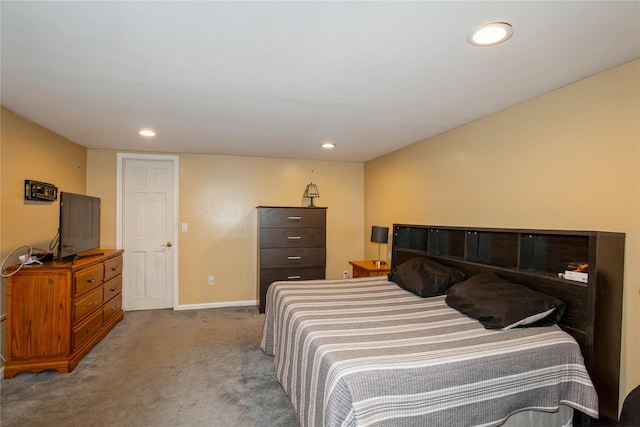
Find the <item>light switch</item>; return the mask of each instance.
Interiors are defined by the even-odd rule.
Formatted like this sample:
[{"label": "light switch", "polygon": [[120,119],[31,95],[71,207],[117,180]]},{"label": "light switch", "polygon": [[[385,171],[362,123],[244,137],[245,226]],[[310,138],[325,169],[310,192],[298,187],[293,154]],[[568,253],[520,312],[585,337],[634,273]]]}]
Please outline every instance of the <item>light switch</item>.
[{"label": "light switch", "polygon": [[181,226],[181,231],[184,233],[188,232],[188,223],[182,223]]}]

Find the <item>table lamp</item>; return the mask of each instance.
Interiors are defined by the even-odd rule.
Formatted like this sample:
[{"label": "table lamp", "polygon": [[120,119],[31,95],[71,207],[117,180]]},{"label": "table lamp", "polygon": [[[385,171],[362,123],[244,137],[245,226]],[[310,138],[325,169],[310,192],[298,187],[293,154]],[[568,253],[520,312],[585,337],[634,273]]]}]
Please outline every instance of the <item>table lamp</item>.
[{"label": "table lamp", "polygon": [[304,196],[311,199],[311,203],[306,207],[316,207],[313,202],[313,199],[319,197],[319,192],[317,186],[311,182],[311,183],[307,185]]},{"label": "table lamp", "polygon": [[385,264],[385,260],[381,260],[380,253],[380,247],[382,243],[388,243],[388,233],[389,229],[388,227],[372,226],[371,237],[371,242],[378,243],[378,258],[375,262],[377,266]]}]

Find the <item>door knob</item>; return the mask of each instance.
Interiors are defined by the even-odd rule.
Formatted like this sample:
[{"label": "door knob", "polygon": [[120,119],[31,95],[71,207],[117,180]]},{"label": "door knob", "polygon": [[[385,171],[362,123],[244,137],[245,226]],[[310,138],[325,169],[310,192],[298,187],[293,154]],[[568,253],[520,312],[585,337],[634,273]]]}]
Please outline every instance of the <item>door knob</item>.
[{"label": "door knob", "polygon": [[167,242],[165,246],[170,247],[172,246],[172,242],[168,241],[170,242]]}]

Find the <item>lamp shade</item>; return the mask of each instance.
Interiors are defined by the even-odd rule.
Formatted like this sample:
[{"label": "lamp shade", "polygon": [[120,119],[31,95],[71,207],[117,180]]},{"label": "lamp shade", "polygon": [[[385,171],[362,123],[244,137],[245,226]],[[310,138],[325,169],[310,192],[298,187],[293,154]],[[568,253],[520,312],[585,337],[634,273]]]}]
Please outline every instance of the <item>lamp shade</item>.
[{"label": "lamp shade", "polygon": [[314,198],[320,197],[319,196],[319,192],[316,184],[310,183],[309,185],[308,183],[305,193],[305,197]]},{"label": "lamp shade", "polygon": [[388,233],[389,229],[388,227],[372,226],[371,237],[371,242],[380,243],[387,243],[388,241]]}]

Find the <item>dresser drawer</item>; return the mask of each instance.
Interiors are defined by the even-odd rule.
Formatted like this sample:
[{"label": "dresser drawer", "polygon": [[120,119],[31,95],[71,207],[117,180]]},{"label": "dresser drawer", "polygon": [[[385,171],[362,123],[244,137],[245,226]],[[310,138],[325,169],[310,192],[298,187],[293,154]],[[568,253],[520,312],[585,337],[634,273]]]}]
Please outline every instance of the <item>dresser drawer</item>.
[{"label": "dresser drawer", "polygon": [[122,292],[122,276],[120,275],[110,280],[103,285],[103,302],[109,301],[112,298],[118,294]]},{"label": "dresser drawer", "polygon": [[117,256],[119,257],[112,258],[104,262],[104,280],[106,281],[122,273],[122,266],[123,260],[122,256]]},{"label": "dresser drawer", "polygon": [[279,281],[297,281],[306,280],[325,279],[325,266],[321,267],[291,268],[272,268],[262,269],[260,272],[259,295],[260,300],[259,307],[259,311],[262,313],[265,309],[267,288],[274,282]]},{"label": "dresser drawer", "polygon": [[325,279],[325,267],[306,267],[304,268],[273,268],[263,269],[260,276],[261,282],[261,286],[265,287],[276,281],[301,280],[306,280]]},{"label": "dresser drawer", "polygon": [[284,248],[260,249],[260,268],[278,268],[305,267],[324,266],[326,259],[326,251],[324,247],[321,248]]},{"label": "dresser drawer", "polygon": [[74,274],[74,282],[75,284],[74,295],[78,295],[83,293],[102,284],[104,280],[104,264],[100,264],[80,271]]},{"label": "dresser drawer", "polygon": [[325,227],[326,219],[326,209],[302,208],[262,208],[260,211],[260,227],[265,228],[282,227],[286,228]]},{"label": "dresser drawer", "polygon": [[280,248],[325,247],[326,243],[326,234],[324,228],[269,228],[261,230],[260,241],[260,248]]},{"label": "dresser drawer", "polygon": [[115,315],[121,310],[122,306],[122,294],[118,294],[118,295],[106,303],[103,307],[103,324],[106,324],[109,320],[109,319]]},{"label": "dresser drawer", "polygon": [[93,311],[100,308],[102,306],[103,296],[103,291],[102,287],[100,287],[80,298],[74,300],[73,307],[73,321],[76,322],[80,320],[88,314]]},{"label": "dresser drawer", "polygon": [[73,352],[79,347],[90,337],[100,330],[102,326],[102,310],[98,310],[84,321],[77,325],[73,329]]}]

